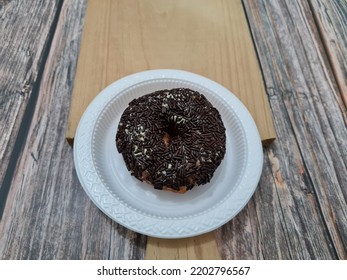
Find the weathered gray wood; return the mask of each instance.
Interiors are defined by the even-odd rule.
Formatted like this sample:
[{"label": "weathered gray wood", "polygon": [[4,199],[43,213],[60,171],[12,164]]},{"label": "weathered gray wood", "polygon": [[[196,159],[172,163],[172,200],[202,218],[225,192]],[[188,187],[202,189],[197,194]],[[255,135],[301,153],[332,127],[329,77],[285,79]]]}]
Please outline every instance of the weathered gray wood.
[{"label": "weathered gray wood", "polygon": [[[261,181],[252,201],[255,211],[249,206],[250,213],[243,211],[240,216],[226,225],[219,236],[219,244],[227,244],[228,248],[221,249],[226,259],[241,256],[250,257],[255,253],[255,258],[261,254],[265,259],[277,258],[314,259],[347,258],[347,218],[346,199],[347,173],[346,168],[347,154],[347,131],[343,116],[347,109],[340,104],[341,97],[310,8],[306,1],[257,1],[243,0],[256,46],[262,69],[276,128],[277,140],[265,153],[267,157]],[[258,217],[253,225],[258,230],[250,229],[244,226],[227,234],[225,227],[230,227],[239,220],[248,220],[250,215]],[[238,248],[236,240],[244,234],[248,234],[252,249],[245,252],[244,248]],[[272,165],[271,172],[266,165]]]},{"label": "weathered gray wood", "polygon": [[334,1],[309,0],[312,10],[314,16],[324,44],[330,62],[339,88],[341,93],[342,98],[344,101],[345,106],[347,106],[347,1],[333,0]]},{"label": "weathered gray wood", "polygon": [[0,16],[0,111],[0,183],[2,183],[14,145],[27,103],[32,94],[32,88],[36,81],[43,54],[49,35],[53,21],[59,9],[59,1],[4,1],[1,3]]},{"label": "weathered gray wood", "polygon": [[38,100],[28,138],[13,179],[2,221],[0,223],[0,258],[5,259],[138,259],[143,258],[146,240],[144,236],[132,232],[113,222],[108,218],[92,203],[83,190],[74,171],[72,155],[72,150],[65,140],[65,135],[72,89],[86,5],[86,0],[68,0],[64,1],[47,62],[44,71],[40,88]]}]

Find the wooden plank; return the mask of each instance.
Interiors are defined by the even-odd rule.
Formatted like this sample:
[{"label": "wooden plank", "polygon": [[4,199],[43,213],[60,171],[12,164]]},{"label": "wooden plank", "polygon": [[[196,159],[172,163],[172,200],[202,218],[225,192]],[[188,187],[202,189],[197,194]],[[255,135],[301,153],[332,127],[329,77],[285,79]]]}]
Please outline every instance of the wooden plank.
[{"label": "wooden plank", "polygon": [[346,57],[347,49],[347,1],[335,1],[309,0],[312,10],[315,19],[324,45],[338,86],[345,106],[347,106],[347,55]]},{"label": "wooden plank", "polygon": [[39,70],[54,19],[59,9],[59,1],[46,1],[44,4],[39,1],[4,1],[1,6],[0,11],[0,36],[1,40],[0,51],[0,87],[0,112],[1,110],[0,119],[0,188],[1,198],[6,197],[7,190],[3,187],[3,180],[8,166],[7,164],[13,152],[15,141],[21,124],[23,120],[23,116],[28,103],[32,95],[32,90],[38,78]]},{"label": "wooden plank", "polygon": [[112,82],[126,75],[145,70],[165,68],[180,69],[194,72],[212,79],[228,88],[238,96],[246,105],[255,119],[263,140],[270,140],[275,138],[271,116],[258,63],[242,6],[241,0],[223,0],[215,1],[203,0],[183,1],[129,0],[125,1],[105,0],[100,1],[89,0],[88,9],[79,59],[66,138],[71,142],[80,118],[87,106],[100,90]]},{"label": "wooden plank", "polygon": [[[344,116],[346,109],[341,103],[338,87],[310,8],[306,1],[285,1],[243,0],[258,54],[273,115],[276,132],[278,137],[271,147],[265,150],[265,164],[260,184],[248,208],[217,232],[217,243],[223,247],[222,258],[233,258],[237,255],[252,259],[252,252],[265,259],[278,258],[303,259],[347,259],[347,208],[346,203],[347,167],[347,131]],[[239,246],[246,241],[250,243],[249,247]],[[248,222],[254,215],[253,222]],[[248,239],[242,238],[247,233]]]},{"label": "wooden plank", "polygon": [[46,63],[32,124],[29,130],[29,135],[13,179],[4,214],[0,224],[0,259],[143,259],[146,238],[127,229],[113,222],[103,214],[90,200],[81,187],[73,168],[72,149],[68,145],[64,138],[68,115],[72,88],[86,5],[86,0],[70,0],[64,1],[50,52]]},{"label": "wooden plank", "polygon": [[150,260],[193,260],[209,259],[212,260],[220,260],[221,258],[217,246],[214,234],[212,232],[200,236],[189,238],[169,240],[157,238],[148,238],[145,259]]}]

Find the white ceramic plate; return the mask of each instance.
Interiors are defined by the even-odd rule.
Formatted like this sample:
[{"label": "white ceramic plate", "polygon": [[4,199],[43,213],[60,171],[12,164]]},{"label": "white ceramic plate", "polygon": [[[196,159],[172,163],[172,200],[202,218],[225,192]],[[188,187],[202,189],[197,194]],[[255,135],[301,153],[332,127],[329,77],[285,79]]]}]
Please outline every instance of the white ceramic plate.
[{"label": "white ceramic plate", "polygon": [[[211,231],[221,226],[233,218],[247,203],[253,194],[259,181],[263,162],[261,141],[255,124],[251,116],[245,107],[230,91],[218,84],[206,78],[189,72],[174,70],[151,70],[128,76],[115,82],[103,90],[93,101],[86,110],[79,123],[74,142],[74,161],[78,177],[84,189],[92,201],[107,215],[120,224],[139,233],[162,238],[180,238],[194,236]],[[161,89],[169,89],[179,87],[187,87],[200,92],[219,110],[226,128],[227,139],[226,154],[221,164],[216,171],[210,183],[195,188],[183,195],[153,189],[153,187],[132,177],[126,168],[121,155],[117,151],[115,143],[115,136],[121,115],[131,100],[142,95]]]}]

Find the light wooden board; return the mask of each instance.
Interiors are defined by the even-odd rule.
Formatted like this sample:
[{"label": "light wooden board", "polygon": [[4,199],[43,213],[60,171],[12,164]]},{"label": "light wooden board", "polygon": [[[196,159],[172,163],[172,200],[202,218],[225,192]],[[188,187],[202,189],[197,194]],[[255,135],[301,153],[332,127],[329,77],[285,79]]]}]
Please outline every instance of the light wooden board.
[{"label": "light wooden board", "polygon": [[[238,96],[254,117],[262,139],[264,142],[271,142],[275,137],[272,119],[258,63],[242,5],[241,0],[221,0],[217,1],[203,0],[168,0],[164,1],[156,0],[90,0],[89,2],[77,70],[70,114],[66,136],[69,142],[72,143],[79,120],[84,111],[91,101],[104,87],[123,76],[148,69],[179,69],[193,72],[209,78],[225,86]],[[156,251],[151,253],[147,252],[147,256],[178,258],[184,256],[191,258],[211,258],[210,250],[200,249],[201,254],[183,253],[175,247],[187,248],[197,242],[203,247],[212,243],[190,239],[182,240],[181,246],[172,247],[172,241],[148,238],[148,250]],[[159,252],[160,248],[164,248],[164,252]]]},{"label": "light wooden board", "polygon": [[150,260],[160,260],[164,259],[167,260],[182,259],[186,260],[191,259],[206,259],[217,260],[221,259],[220,253],[217,248],[215,237],[213,233],[208,233],[203,235],[195,237],[189,238],[169,240],[157,238],[148,238],[145,259]]},{"label": "light wooden board", "polygon": [[79,119],[90,102],[102,89],[114,81],[126,75],[145,70],[166,68],[187,70],[207,77],[223,85],[229,89],[241,99],[254,117],[263,140],[270,140],[275,138],[271,114],[269,108],[258,63],[242,5],[241,0],[220,0],[216,1],[204,0],[177,1],[169,0],[164,1],[160,0],[89,0],[87,13],[74,88],[72,103],[66,136],[69,141],[73,140]]}]

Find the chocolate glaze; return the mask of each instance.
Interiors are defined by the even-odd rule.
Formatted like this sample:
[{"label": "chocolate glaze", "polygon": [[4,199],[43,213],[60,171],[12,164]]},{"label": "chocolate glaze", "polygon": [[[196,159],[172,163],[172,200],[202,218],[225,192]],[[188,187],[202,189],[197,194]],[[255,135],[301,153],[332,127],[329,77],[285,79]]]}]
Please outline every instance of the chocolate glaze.
[{"label": "chocolate glaze", "polygon": [[191,189],[195,186],[208,183],[224,157],[226,148],[226,138],[225,129],[220,114],[204,96],[198,92],[185,88],[177,88],[169,90],[162,90],[147,94],[131,101],[121,117],[116,136],[116,145],[118,150],[123,156],[126,165],[131,174],[140,180],[151,184],[157,189],[170,189],[174,191],[187,190]]}]

